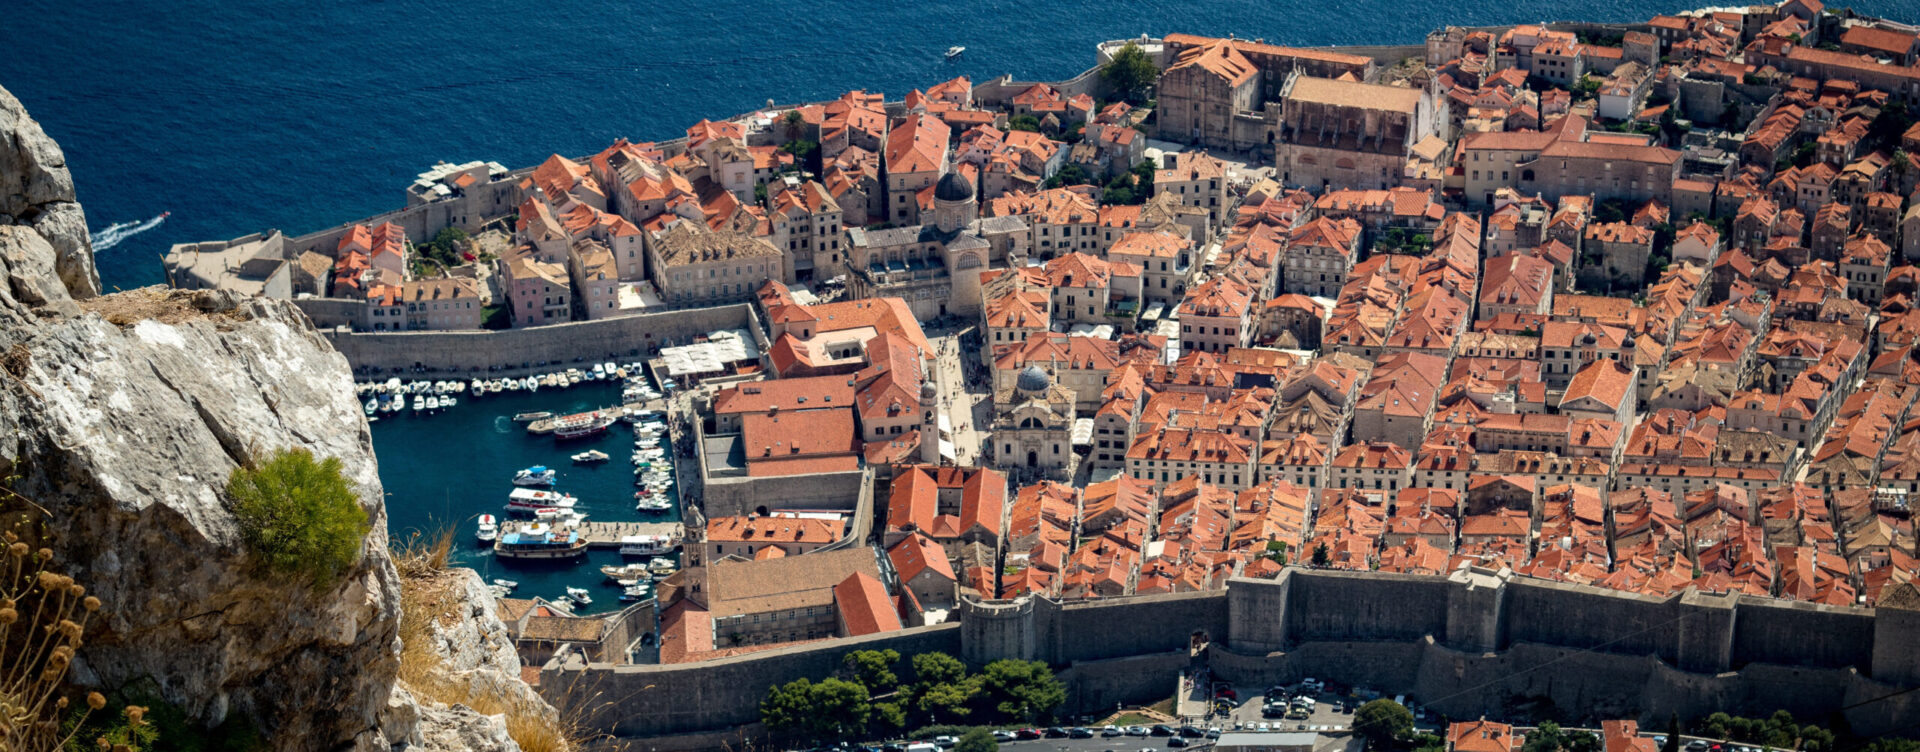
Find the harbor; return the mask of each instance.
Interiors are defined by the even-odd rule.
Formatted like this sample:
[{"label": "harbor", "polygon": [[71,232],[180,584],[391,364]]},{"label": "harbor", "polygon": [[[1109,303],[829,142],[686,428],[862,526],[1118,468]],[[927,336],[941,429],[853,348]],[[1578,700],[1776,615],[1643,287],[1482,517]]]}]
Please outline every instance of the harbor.
[{"label": "harbor", "polygon": [[[576,615],[618,610],[649,589],[603,574],[624,567],[649,567],[654,581],[677,569],[679,541],[685,536],[665,395],[644,378],[629,380],[622,377],[643,372],[636,367],[601,367],[602,377],[591,378],[592,367],[580,368],[581,378],[562,381],[565,372],[534,377],[534,387],[508,388],[483,380],[479,398],[470,382],[424,380],[360,384],[356,387],[363,402],[391,394],[406,398],[406,410],[376,410],[371,426],[394,539],[452,528],[456,537],[455,564],[474,568],[504,596],[574,604]],[[522,532],[579,541],[581,550],[551,555],[501,555],[497,542]],[[599,412],[606,421],[583,435],[562,439],[552,432],[563,418]],[[410,410],[413,396],[453,397],[452,403],[432,412]],[[528,430],[545,421],[545,432]]]}]

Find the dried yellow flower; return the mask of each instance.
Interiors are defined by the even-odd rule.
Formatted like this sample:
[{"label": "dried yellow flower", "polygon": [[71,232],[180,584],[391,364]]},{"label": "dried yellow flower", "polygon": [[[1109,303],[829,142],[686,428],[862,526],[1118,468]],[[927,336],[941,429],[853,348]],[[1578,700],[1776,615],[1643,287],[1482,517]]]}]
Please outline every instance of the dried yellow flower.
[{"label": "dried yellow flower", "polygon": [[101,710],[105,707],[106,701],[103,695],[97,692],[89,692],[87,696],[87,703],[90,708],[95,711]]},{"label": "dried yellow flower", "polygon": [[18,612],[12,608],[0,608],[0,625],[9,625],[15,623],[18,618]]},{"label": "dried yellow flower", "polygon": [[[25,543],[15,542],[8,547],[9,554],[16,558],[20,558],[26,556],[30,549]],[[10,533],[9,538],[13,537]]]},{"label": "dried yellow flower", "polygon": [[147,710],[147,707],[129,705],[126,709],[126,716],[131,724],[138,725],[142,723],[144,714]]},{"label": "dried yellow flower", "polygon": [[38,556],[41,561],[51,561],[54,556],[54,552],[49,548],[44,548],[44,547],[38,550]]},{"label": "dried yellow flower", "polygon": [[102,602],[97,597],[89,596],[83,600],[83,606],[87,612],[95,612],[102,606]]}]

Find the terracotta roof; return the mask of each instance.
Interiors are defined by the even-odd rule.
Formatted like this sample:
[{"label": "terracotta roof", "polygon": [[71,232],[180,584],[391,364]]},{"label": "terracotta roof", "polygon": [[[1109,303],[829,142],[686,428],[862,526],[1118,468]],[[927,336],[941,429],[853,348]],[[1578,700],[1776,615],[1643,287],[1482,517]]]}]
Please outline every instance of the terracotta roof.
[{"label": "terracotta roof", "polygon": [[902,625],[881,582],[873,576],[863,572],[855,572],[833,587],[834,602],[843,623],[846,636],[860,636],[901,629]]}]

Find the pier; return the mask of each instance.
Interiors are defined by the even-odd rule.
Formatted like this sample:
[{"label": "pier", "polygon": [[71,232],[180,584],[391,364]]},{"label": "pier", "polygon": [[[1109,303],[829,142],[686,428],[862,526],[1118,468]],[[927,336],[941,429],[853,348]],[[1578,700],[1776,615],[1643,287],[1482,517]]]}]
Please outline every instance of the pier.
[{"label": "pier", "polygon": [[591,549],[619,549],[623,537],[643,535],[668,536],[677,541],[683,540],[685,535],[684,525],[679,522],[583,522],[576,527]]}]

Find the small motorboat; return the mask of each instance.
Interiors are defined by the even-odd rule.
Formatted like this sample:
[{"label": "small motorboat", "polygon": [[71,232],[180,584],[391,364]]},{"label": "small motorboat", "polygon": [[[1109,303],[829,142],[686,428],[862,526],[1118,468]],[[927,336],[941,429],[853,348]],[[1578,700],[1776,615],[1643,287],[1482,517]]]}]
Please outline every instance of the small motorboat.
[{"label": "small motorboat", "polygon": [[958,57],[966,51],[965,46],[955,46],[949,47],[945,54],[945,58],[950,60]]},{"label": "small motorboat", "polygon": [[624,588],[619,599],[624,602],[633,602],[645,600],[651,596],[650,587],[644,583],[636,583]]},{"label": "small motorboat", "polygon": [[510,492],[507,511],[532,514],[544,509],[555,509],[570,510],[577,504],[576,497],[552,491],[523,488],[517,488]]},{"label": "small motorboat", "polygon": [[537,465],[517,471],[512,481],[515,486],[530,487],[549,487],[554,484],[557,476],[556,471],[543,465]]},{"label": "small motorboat", "polygon": [[426,399],[424,395],[415,394],[411,404],[412,412],[419,413],[426,411]]},{"label": "small motorboat", "polygon": [[678,567],[671,559],[665,558],[654,558],[648,562],[648,571],[657,577],[663,577],[671,574],[677,571]]},{"label": "small motorboat", "polygon": [[480,543],[489,544],[496,540],[499,530],[496,518],[492,515],[484,514],[478,518],[477,538]]},{"label": "small motorboat", "polygon": [[589,451],[578,453],[571,455],[572,460],[577,463],[587,463],[607,461],[610,457],[607,453],[599,450],[589,450]]},{"label": "small motorboat", "polygon": [[636,508],[642,511],[660,512],[669,511],[673,504],[663,496],[651,496],[642,499],[637,503]]},{"label": "small motorboat", "polygon": [[516,589],[520,584],[516,581],[501,579],[496,579],[492,580],[493,584],[506,589],[510,591]]},{"label": "small motorboat", "polygon": [[547,419],[553,417],[553,413],[549,411],[539,411],[537,412],[529,412],[519,413],[512,417],[514,422],[532,422]]},{"label": "small motorboat", "polygon": [[585,605],[591,604],[592,600],[588,591],[584,588],[570,587],[565,588],[569,598],[578,604]]},{"label": "small motorboat", "polygon": [[370,399],[364,403],[364,411],[367,416],[373,416],[380,406],[378,399]]},{"label": "small motorboat", "polygon": [[642,563],[630,563],[621,565],[604,565],[600,567],[601,573],[613,581],[631,580],[649,575],[646,564]]}]

